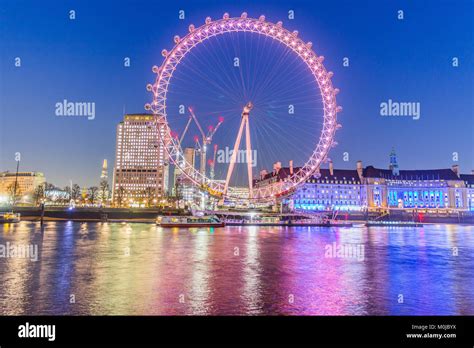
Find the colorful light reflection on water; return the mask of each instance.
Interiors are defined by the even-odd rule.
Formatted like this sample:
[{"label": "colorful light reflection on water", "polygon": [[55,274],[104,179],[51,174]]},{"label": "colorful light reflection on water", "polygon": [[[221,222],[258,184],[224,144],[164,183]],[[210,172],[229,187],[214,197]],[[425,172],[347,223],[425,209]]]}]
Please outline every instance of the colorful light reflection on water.
[{"label": "colorful light reflection on water", "polygon": [[[0,225],[0,245],[38,245],[38,262],[25,258],[0,258],[0,315],[32,314],[115,315],[327,315],[474,315],[474,226],[433,225],[420,228],[390,228],[246,227],[232,227],[211,229],[163,229],[150,224],[47,222],[42,229],[37,222]],[[365,259],[325,257],[327,245],[363,245]],[[402,294],[404,303],[399,303]]]}]

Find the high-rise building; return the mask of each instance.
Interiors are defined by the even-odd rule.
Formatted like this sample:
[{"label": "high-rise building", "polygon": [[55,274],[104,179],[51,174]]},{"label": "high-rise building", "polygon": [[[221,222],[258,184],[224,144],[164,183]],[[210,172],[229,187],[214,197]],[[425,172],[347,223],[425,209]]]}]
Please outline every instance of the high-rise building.
[{"label": "high-rise building", "polygon": [[107,181],[108,179],[108,170],[107,159],[104,159],[103,162],[102,170],[101,175],[101,181],[103,180]]},{"label": "high-rise building", "polygon": [[163,137],[166,133],[166,124],[155,116],[151,114],[127,114],[117,127],[116,154],[115,165],[113,175],[113,185],[112,196],[113,204],[117,206],[152,206],[162,199],[168,189],[168,166],[166,162],[166,152],[159,133],[160,131]]},{"label": "high-rise building", "polygon": [[[187,163],[189,163],[190,166],[195,167],[195,149],[193,148],[185,148],[184,153],[184,158]],[[192,172],[190,171],[187,173],[189,174]]]},{"label": "high-rise building", "polygon": [[[179,167],[175,167],[174,176],[175,189],[179,191],[174,193],[181,197],[186,203],[190,203],[194,201],[197,191],[192,182],[182,171]],[[185,148],[183,156],[185,161],[192,167],[195,167],[195,148]],[[192,171],[190,169],[186,171],[188,175],[192,175]]]},{"label": "high-rise building", "polygon": [[101,204],[107,203],[109,201],[110,195],[110,190],[108,182],[108,166],[107,159],[104,159],[103,162],[101,174],[100,178],[99,189],[98,199]]}]

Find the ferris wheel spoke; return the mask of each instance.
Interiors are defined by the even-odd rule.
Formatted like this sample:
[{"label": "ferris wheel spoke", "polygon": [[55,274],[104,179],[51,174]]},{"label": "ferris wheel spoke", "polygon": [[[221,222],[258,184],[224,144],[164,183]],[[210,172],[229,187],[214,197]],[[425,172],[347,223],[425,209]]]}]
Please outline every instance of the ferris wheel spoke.
[{"label": "ferris wheel spoke", "polygon": [[226,87],[226,84],[220,84],[217,82],[211,79],[206,75],[202,72],[194,68],[190,67],[187,68],[189,69],[201,79],[201,81],[205,81],[227,97],[231,99],[237,98]]},{"label": "ferris wheel spoke", "polygon": [[[278,74],[282,75],[285,71],[294,67],[297,60],[291,54],[291,50],[285,48],[284,53],[280,55],[279,59],[270,72],[268,73],[267,78],[260,86],[259,91],[271,89],[270,84],[273,81],[278,80],[272,78],[274,74]],[[273,45],[272,46],[273,49]]]},{"label": "ferris wheel spoke", "polygon": [[[233,90],[239,92],[242,90],[239,87],[238,81],[235,76],[232,72],[232,67],[231,63],[232,63],[231,57],[227,57],[221,53],[226,51],[222,46],[220,38],[215,37],[214,39],[219,48],[216,53],[216,50],[208,49],[215,59],[214,61],[219,69],[221,76],[225,77],[226,83],[224,83],[224,86],[231,86],[230,90]],[[226,64],[222,62],[222,56],[224,56],[227,61]],[[221,56],[218,55],[221,54]]]},{"label": "ferris wheel spoke", "polygon": [[[227,73],[226,69],[222,69],[222,64],[218,60],[214,59],[213,64],[214,68],[219,68],[219,78],[226,81],[215,81],[208,76],[208,75],[203,72],[206,69],[202,69],[202,71],[199,71],[190,66],[190,68],[193,72],[197,74],[202,78],[209,83],[213,85],[222,93],[223,93],[230,98],[237,98],[234,93],[233,95],[228,87],[229,83],[232,83],[232,79]],[[208,65],[199,57],[195,54],[197,60],[199,60],[204,66]],[[215,56],[215,53],[209,49],[209,52]]]},{"label": "ferris wheel spoke", "polygon": [[[248,99],[248,88],[249,84],[245,81],[242,70],[240,66],[241,61],[239,55],[240,49],[238,49],[238,46],[240,42],[239,38],[238,36],[233,38],[233,40],[231,40],[234,53],[234,60],[239,58],[239,66],[233,68],[238,68],[238,82],[240,82],[241,90],[242,90],[241,94],[244,101]],[[231,35],[235,34],[237,33],[231,33]],[[237,47],[236,49],[236,44],[234,43],[237,43]]]},{"label": "ferris wheel spoke", "polygon": [[286,50],[285,51],[282,55],[281,55],[276,63],[272,66],[271,70],[267,73],[266,72],[265,79],[259,85],[258,89],[256,91],[256,99],[257,97],[257,100],[261,93],[265,93],[272,90],[270,85],[271,85],[272,80],[278,80],[273,77],[277,74],[281,74],[281,72],[284,66],[288,64],[287,60],[290,55],[290,51]]},{"label": "ferris wheel spoke", "polygon": [[[296,75],[285,79],[285,89],[276,87],[280,87],[277,79],[269,80],[265,88],[266,91],[274,91],[273,96],[276,93],[284,94],[286,96],[290,96],[293,94],[297,93],[301,93],[301,88],[305,86],[304,81],[303,84],[298,84],[294,81],[297,80],[300,75]],[[292,92],[292,88],[293,84],[296,90]],[[307,85],[310,86],[309,82]],[[314,85],[314,80],[313,83]],[[294,84],[292,83],[295,82]]]}]

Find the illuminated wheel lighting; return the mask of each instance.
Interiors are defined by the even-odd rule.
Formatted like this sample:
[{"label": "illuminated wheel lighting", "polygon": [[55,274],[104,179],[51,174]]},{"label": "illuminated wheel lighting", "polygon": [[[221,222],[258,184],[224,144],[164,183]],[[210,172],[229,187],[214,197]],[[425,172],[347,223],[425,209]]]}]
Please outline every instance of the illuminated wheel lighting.
[{"label": "illuminated wheel lighting", "polygon": [[[156,118],[167,123],[166,103],[168,87],[171,82],[173,74],[184,57],[195,47],[211,37],[232,32],[247,32],[263,35],[281,43],[292,51],[308,66],[321,93],[324,108],[323,125],[317,146],[303,167],[285,180],[268,185],[262,188],[253,188],[252,201],[268,201],[288,191],[293,191],[318,171],[322,161],[326,159],[330,148],[335,144],[333,140],[336,130],[341,127],[337,122],[337,115],[342,109],[336,102],[336,94],[340,91],[333,87],[331,80],[332,72],[327,72],[323,64],[324,57],[316,54],[312,49],[312,44],[304,41],[297,37],[297,32],[291,32],[284,28],[280,22],[275,24],[267,21],[263,15],[259,19],[249,18],[245,12],[240,17],[231,19],[226,13],[222,19],[212,21],[208,16],[204,24],[196,29],[192,23],[189,27],[189,33],[184,37],[175,36],[175,46],[169,51],[164,49],[162,53],[164,60],[160,68],[154,66],[152,70],[156,75],[155,82],[150,90],[153,95],[153,103],[145,105],[147,109],[152,111]],[[215,195],[232,200],[231,194],[224,195],[224,184],[207,178],[185,160],[178,139],[172,136],[171,130],[168,126],[164,134],[159,133],[160,140],[164,145],[168,157],[173,164],[180,168],[183,174],[197,186]]]}]

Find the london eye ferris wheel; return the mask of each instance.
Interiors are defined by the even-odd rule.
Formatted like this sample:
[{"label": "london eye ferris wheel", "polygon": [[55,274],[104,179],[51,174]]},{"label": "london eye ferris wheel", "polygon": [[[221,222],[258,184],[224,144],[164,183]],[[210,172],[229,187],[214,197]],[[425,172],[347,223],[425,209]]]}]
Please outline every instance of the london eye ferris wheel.
[{"label": "london eye ferris wheel", "polygon": [[[248,200],[257,202],[270,200],[287,195],[317,172],[322,162],[326,160],[330,149],[335,145],[334,136],[338,128],[337,115],[341,110],[336,101],[337,90],[331,83],[332,72],[328,72],[323,65],[324,57],[315,53],[310,42],[302,41],[298,32],[285,29],[281,22],[271,23],[263,15],[256,19],[249,18],[245,12],[235,19],[224,13],[223,19],[213,20],[208,16],[202,26],[190,25],[188,33],[184,37],[174,36],[174,48],[162,50],[163,64],[152,67],[157,79],[146,87],[152,94],[154,100],[144,106],[167,126],[159,135],[170,162],[189,182],[217,198],[230,200],[242,197],[242,188],[246,189]],[[290,169],[277,180],[275,174],[282,166]],[[265,185],[259,184],[259,180],[265,180]]]}]

